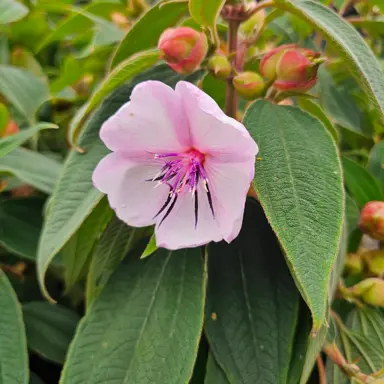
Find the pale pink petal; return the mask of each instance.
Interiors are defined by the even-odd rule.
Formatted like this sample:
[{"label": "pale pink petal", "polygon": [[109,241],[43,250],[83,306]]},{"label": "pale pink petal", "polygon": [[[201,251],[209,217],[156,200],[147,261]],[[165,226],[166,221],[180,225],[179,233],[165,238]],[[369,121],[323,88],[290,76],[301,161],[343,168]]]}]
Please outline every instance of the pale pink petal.
[{"label": "pale pink petal", "polygon": [[216,156],[220,156],[221,160],[230,162],[243,161],[255,156],[258,150],[257,146],[244,126],[236,120],[225,115],[224,113],[213,99],[191,83],[180,81],[176,87],[176,92],[180,95],[189,123],[191,139],[194,147],[203,153]]},{"label": "pale pink petal", "polygon": [[216,158],[208,158],[205,162],[204,166],[209,182],[216,219],[220,228],[222,238],[230,243],[239,233],[241,227],[244,211],[246,197],[252,180],[254,175],[254,159],[251,158],[247,161],[240,163],[234,163],[222,162]]},{"label": "pale pink petal", "polygon": [[111,153],[101,160],[97,166],[93,174],[93,182],[96,188],[102,192],[107,194],[110,206],[115,210],[117,216],[129,225],[139,227],[150,225],[155,223],[154,217],[165,202],[169,192],[169,188],[165,185],[161,185],[154,189],[154,182],[145,180],[152,179],[160,170],[159,164],[147,163],[138,163],[126,158],[123,154],[115,153]]},{"label": "pale pink petal", "polygon": [[181,193],[174,208],[161,225],[157,224],[155,229],[157,246],[166,248],[172,250],[199,246],[207,243],[211,241],[219,242],[222,238],[219,226],[210,209],[205,191],[201,184],[198,186],[198,201],[199,205],[197,226],[195,227],[194,201],[191,194],[186,191]]},{"label": "pale pink petal", "polygon": [[111,116],[103,125],[100,132],[100,136],[108,148],[114,151],[123,152],[133,157],[140,156],[144,153],[150,154],[174,151],[183,151],[189,148],[190,142],[188,125],[179,95],[170,87],[159,81],[145,81],[136,86],[131,94],[130,101],[122,106],[117,113]]}]

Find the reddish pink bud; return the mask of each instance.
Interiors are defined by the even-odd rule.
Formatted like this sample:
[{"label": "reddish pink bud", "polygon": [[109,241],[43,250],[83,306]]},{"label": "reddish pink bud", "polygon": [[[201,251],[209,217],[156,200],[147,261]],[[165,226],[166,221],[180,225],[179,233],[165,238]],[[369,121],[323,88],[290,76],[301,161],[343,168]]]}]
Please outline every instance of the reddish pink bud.
[{"label": "reddish pink bud", "polygon": [[323,60],[313,60],[319,57],[319,53],[304,49],[288,49],[282,53],[276,67],[276,79],[274,83],[275,88],[285,91],[306,91],[312,87],[313,87],[317,79],[317,72],[319,65]]},{"label": "reddish pink bud", "polygon": [[359,225],[361,230],[365,233],[378,240],[384,240],[384,202],[378,201],[371,201],[365,205],[361,212],[360,216]]},{"label": "reddish pink bud", "polygon": [[189,27],[167,28],[161,36],[158,45],[161,52],[161,56],[168,64],[174,70],[179,73],[186,74],[191,73],[197,69],[207,54],[208,48],[208,42],[206,36],[203,32],[199,32]]},{"label": "reddish pink bud", "polygon": [[9,120],[4,130],[1,134],[0,137],[4,137],[13,135],[19,133],[20,130],[18,126],[14,120]]},{"label": "reddish pink bud", "polygon": [[233,80],[233,84],[238,94],[247,99],[253,99],[261,95],[265,87],[265,83],[262,77],[258,74],[254,72],[248,71],[239,74],[235,76]]},{"label": "reddish pink bud", "polygon": [[260,70],[261,74],[270,80],[274,80],[277,76],[276,71],[277,64],[281,56],[287,49],[291,49],[297,46],[294,44],[289,44],[287,45],[283,45],[273,49],[266,54],[265,54],[260,63]]}]

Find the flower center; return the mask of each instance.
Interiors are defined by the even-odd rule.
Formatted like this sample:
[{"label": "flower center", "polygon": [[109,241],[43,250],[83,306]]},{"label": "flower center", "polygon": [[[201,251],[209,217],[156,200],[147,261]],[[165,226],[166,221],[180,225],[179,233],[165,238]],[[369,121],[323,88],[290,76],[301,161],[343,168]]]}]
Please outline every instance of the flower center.
[{"label": "flower center", "polygon": [[147,181],[157,181],[155,187],[162,184],[166,184],[170,189],[169,194],[164,204],[154,218],[159,217],[165,210],[165,213],[159,225],[167,218],[174,207],[179,196],[184,191],[190,191],[194,200],[195,229],[198,221],[198,210],[199,206],[198,199],[198,186],[200,182],[203,184],[212,214],[214,217],[214,212],[211,195],[208,184],[208,179],[204,167],[205,155],[195,149],[191,149],[190,151],[182,153],[173,153],[155,154],[154,159],[161,159],[164,163],[159,173],[152,179]]}]

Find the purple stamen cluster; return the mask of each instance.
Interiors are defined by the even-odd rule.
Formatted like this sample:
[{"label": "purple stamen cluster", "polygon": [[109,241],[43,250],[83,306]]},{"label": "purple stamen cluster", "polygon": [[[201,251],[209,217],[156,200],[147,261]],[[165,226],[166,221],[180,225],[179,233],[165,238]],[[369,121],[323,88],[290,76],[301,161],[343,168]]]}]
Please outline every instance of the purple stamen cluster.
[{"label": "purple stamen cluster", "polygon": [[190,191],[194,200],[195,227],[196,228],[198,220],[198,187],[200,180],[204,187],[212,214],[214,217],[214,212],[211,193],[209,189],[207,176],[203,166],[205,157],[198,151],[192,150],[184,153],[173,153],[155,154],[154,159],[161,159],[165,162],[160,171],[156,176],[148,181],[157,181],[156,185],[166,184],[170,189],[169,194],[164,204],[154,217],[155,219],[166,210],[159,225],[168,217],[175,205],[180,193],[187,189]]}]

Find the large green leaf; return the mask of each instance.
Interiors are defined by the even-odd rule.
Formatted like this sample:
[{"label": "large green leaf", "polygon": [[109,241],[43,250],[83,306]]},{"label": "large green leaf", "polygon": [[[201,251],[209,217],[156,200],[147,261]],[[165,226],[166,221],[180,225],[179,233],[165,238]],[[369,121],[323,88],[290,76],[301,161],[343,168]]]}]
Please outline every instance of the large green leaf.
[{"label": "large green leaf", "polygon": [[111,220],[96,246],[95,250],[93,254],[87,278],[87,288],[86,292],[87,306],[92,302],[95,297],[99,294],[111,275],[122,260],[133,247],[149,232],[147,228],[132,228],[114,216]]},{"label": "large green leaf", "polygon": [[335,144],[332,138],[319,121],[299,108],[275,105],[261,99],[252,104],[246,112],[244,123],[259,146],[261,160],[257,161],[255,177],[255,185],[257,194],[274,231],[277,235],[284,250],[296,283],[312,313],[315,331],[325,322],[327,307],[328,285],[332,268],[338,252],[344,205],[344,191],[342,183],[341,168]]},{"label": "large green leaf", "polygon": [[39,123],[31,128],[23,130],[17,134],[5,137],[0,139],[0,158],[13,150],[21,145],[36,134],[41,130],[46,129],[57,128],[56,124],[46,123]]},{"label": "large green leaf", "polygon": [[306,20],[310,23],[336,48],[338,53],[345,59],[345,63],[350,69],[352,74],[362,86],[368,96],[381,113],[382,118],[384,119],[384,78],[383,73],[377,60],[367,44],[357,30],[352,27],[349,23],[332,10],[316,1],[308,0],[283,0],[280,2],[276,3],[277,6],[287,10]]},{"label": "large green leaf", "polygon": [[92,212],[83,223],[75,234],[71,238],[64,247],[61,254],[65,270],[64,273],[64,278],[67,291],[71,290],[76,283],[83,278],[86,273],[86,269],[89,264],[92,249],[97,239],[111,218],[113,211],[109,206],[106,198],[103,198],[98,204]]},{"label": "large green leaf", "polygon": [[111,96],[107,98],[86,124],[78,145],[85,149],[85,153],[81,154],[74,150],[70,152],[52,197],[40,241],[38,253],[38,276],[45,295],[49,296],[44,285],[44,276],[51,261],[54,257],[77,230],[102,198],[102,194],[93,187],[92,180],[92,173],[99,161],[109,152],[99,138],[99,130],[102,123],[128,101],[133,87],[138,83],[145,80],[160,80],[172,86],[183,78],[166,66],[159,66],[140,75],[131,83],[123,86],[116,90]]},{"label": "large green leaf", "polygon": [[70,141],[75,144],[79,135],[82,122],[93,109],[107,96],[115,89],[124,83],[145,70],[154,66],[159,59],[159,53],[156,49],[151,51],[142,52],[124,61],[106,76],[105,80],[101,83],[92,95],[89,100],[78,112],[71,125],[70,132]]},{"label": "large green leaf", "polygon": [[344,179],[347,189],[354,198],[360,207],[360,208],[364,206],[367,202],[374,200],[379,200],[379,201],[383,199],[383,194],[380,187],[378,183],[372,175],[364,168],[360,165],[354,161],[346,157],[343,157],[342,162],[343,163]]},{"label": "large green leaf", "polygon": [[230,382],[249,384],[264,383],[285,384],[288,377],[289,364],[292,351],[300,297],[290,274],[277,240],[269,225],[259,204],[250,200],[246,205],[245,216],[239,237],[230,244],[223,242],[210,244],[208,251],[208,267],[209,275],[208,284],[205,329],[214,357],[227,375]]},{"label": "large green leaf", "polygon": [[191,376],[197,352],[203,321],[205,286],[205,270],[200,249],[181,250],[173,252],[162,249],[146,259],[121,265],[111,277],[100,295],[93,302],[88,313],[81,322],[69,352],[61,381],[62,384],[94,384],[102,382],[106,384],[131,383],[129,384],[160,383],[174,384],[187,383]]},{"label": "large green leaf", "polygon": [[27,71],[10,66],[4,65],[0,65],[0,93],[14,105],[28,120],[31,124],[35,124],[35,115],[39,107],[50,98],[48,85],[43,80]]},{"label": "large green leaf", "polygon": [[367,166],[367,168],[380,182],[382,189],[384,189],[384,140],[382,140],[373,147],[370,152],[368,161]]},{"label": "large green leaf", "polygon": [[206,376],[204,382],[204,384],[230,384],[224,372],[217,363],[214,358],[212,354],[213,353],[210,353],[208,358],[206,370]]},{"label": "large green leaf", "polygon": [[23,304],[23,313],[26,331],[28,347],[35,352],[45,358],[56,363],[63,364],[64,362],[68,347],[75,333],[77,324],[80,319],[76,312],[57,304],[51,304],[47,302],[39,301]]},{"label": "large green leaf", "polygon": [[36,260],[37,247],[43,220],[42,215],[44,200],[39,198],[31,198],[27,199],[13,199],[4,201],[0,203],[0,241],[1,245],[16,254],[31,260]]},{"label": "large green leaf", "polygon": [[0,24],[7,24],[18,20],[22,18],[27,15],[29,11],[27,7],[18,1],[16,0],[1,0],[0,5]]},{"label": "large green leaf", "polygon": [[5,156],[0,158],[0,174],[4,173],[13,175],[21,181],[26,183],[43,192],[50,194],[52,193],[59,176],[62,166],[59,162],[40,153],[22,148],[17,148]]},{"label": "large green leaf", "polygon": [[213,39],[218,46],[220,44],[216,28],[216,22],[221,10],[224,5],[226,1],[224,0],[212,0],[208,1],[204,0],[189,0],[189,10],[191,15],[196,22],[200,25],[209,29],[211,33]]},{"label": "large green leaf", "polygon": [[166,28],[174,26],[187,12],[187,3],[177,2],[161,5],[157,4],[142,16],[129,31],[118,47],[112,60],[111,68],[115,67],[120,63],[132,55],[139,52],[156,46],[160,36]]},{"label": "large green leaf", "polygon": [[26,340],[21,308],[14,291],[10,283],[0,268],[0,359],[0,380],[1,384],[28,384],[29,379],[28,358]]}]

